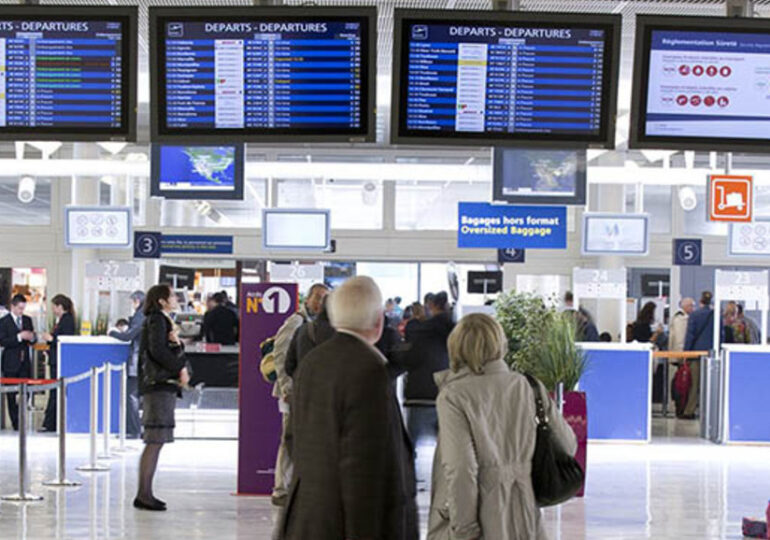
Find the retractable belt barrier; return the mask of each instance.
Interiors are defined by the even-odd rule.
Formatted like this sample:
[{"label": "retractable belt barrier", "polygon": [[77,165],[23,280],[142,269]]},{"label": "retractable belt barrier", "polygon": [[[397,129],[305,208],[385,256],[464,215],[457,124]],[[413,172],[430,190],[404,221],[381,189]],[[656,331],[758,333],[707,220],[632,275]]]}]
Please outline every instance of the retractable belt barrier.
[{"label": "retractable belt barrier", "polygon": [[90,446],[89,463],[76,469],[80,471],[91,472],[109,471],[110,467],[97,463],[98,410],[99,374],[104,374],[104,392],[102,404],[103,430],[103,458],[111,457],[109,453],[109,440],[111,429],[111,373],[118,370],[121,374],[119,413],[120,412],[118,452],[125,452],[127,381],[127,364],[115,365],[106,363],[99,367],[92,367],[89,371],[72,377],[46,380],[15,378],[0,378],[0,394],[11,393],[19,393],[19,492],[13,495],[3,496],[2,500],[16,502],[40,501],[44,498],[28,492],[27,434],[29,421],[28,399],[30,394],[58,389],[57,401],[58,453],[56,478],[42,484],[51,487],[69,487],[81,485],[77,482],[66,479],[66,442],[67,406],[66,391],[69,386],[90,378],[90,421],[89,440]]}]

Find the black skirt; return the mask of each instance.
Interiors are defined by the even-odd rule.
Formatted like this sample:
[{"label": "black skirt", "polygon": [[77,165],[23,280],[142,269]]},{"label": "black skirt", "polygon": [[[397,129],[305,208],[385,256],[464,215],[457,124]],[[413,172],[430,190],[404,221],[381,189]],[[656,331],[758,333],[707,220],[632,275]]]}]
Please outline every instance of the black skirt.
[{"label": "black skirt", "polygon": [[145,443],[163,444],[167,443],[174,442],[174,438],[173,434],[175,426],[175,409],[177,397],[175,393],[164,391],[157,391],[155,392],[148,392],[143,395],[143,405],[142,424],[144,428],[144,432],[143,439]]}]

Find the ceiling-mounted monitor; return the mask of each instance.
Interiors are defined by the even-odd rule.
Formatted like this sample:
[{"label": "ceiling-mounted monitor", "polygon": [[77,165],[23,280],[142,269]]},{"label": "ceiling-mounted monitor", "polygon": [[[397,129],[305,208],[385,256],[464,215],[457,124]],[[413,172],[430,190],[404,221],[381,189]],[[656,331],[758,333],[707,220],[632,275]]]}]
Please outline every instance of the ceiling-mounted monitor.
[{"label": "ceiling-mounted monitor", "polygon": [[587,179],[585,150],[562,150],[548,149],[495,147],[493,157],[493,200],[516,204],[583,205],[586,201],[586,187]]},{"label": "ceiling-mounted monitor", "polygon": [[649,252],[649,241],[650,231],[648,214],[620,214],[598,213],[583,213],[582,254],[586,256],[601,255],[646,256]]},{"label": "ceiling-mounted monitor", "polygon": [[65,206],[65,245],[69,248],[127,248],[131,246],[132,238],[132,213],[130,207],[106,206]]},{"label": "ceiling-mounted monitor", "polygon": [[682,17],[637,15],[630,141],[631,148],[688,150],[766,152],[770,141],[770,28],[766,19],[702,17]]},{"label": "ceiling-mounted monitor", "polygon": [[154,142],[204,141],[253,142],[362,142],[375,141],[376,32],[376,8],[288,7],[233,7],[173,8],[151,7],[150,13],[151,73],[151,137]]},{"label": "ceiling-mounted monitor", "polygon": [[171,199],[217,200],[222,199],[242,200],[244,187],[244,144],[193,144],[189,145],[169,144],[152,144],[151,178],[151,195]]},{"label": "ceiling-mounted monitor", "polygon": [[326,251],[330,248],[331,236],[330,211],[323,209],[264,209],[262,230],[263,246],[264,250],[293,251]]},{"label": "ceiling-mounted monitor", "polygon": [[471,11],[396,10],[394,23],[393,94],[391,137],[393,143],[437,144],[486,146],[523,145],[612,148],[614,144],[621,24],[620,15]]},{"label": "ceiling-mounted monitor", "polygon": [[137,7],[73,7],[4,5],[0,11],[0,140],[136,141],[136,109]]}]

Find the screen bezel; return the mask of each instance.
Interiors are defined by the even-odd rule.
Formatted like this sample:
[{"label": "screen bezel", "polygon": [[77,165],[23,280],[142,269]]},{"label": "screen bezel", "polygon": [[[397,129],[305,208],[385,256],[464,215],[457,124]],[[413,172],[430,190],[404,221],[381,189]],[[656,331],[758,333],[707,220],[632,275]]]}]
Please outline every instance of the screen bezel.
[{"label": "screen bezel", "polygon": [[636,15],[636,31],[629,140],[629,147],[635,149],[655,149],[756,152],[766,153],[770,144],[770,135],[765,139],[728,138],[721,135],[714,137],[694,137],[652,136],[644,134],[647,113],[646,106],[648,93],[651,38],[653,30],[688,31],[748,33],[770,34],[770,29],[765,19],[714,17],[666,16]]},{"label": "screen bezel", "polygon": [[[195,143],[188,144],[182,143],[165,144],[157,143],[151,143],[151,175],[150,180],[151,196],[171,200],[243,200],[244,196],[245,168],[245,145],[236,143],[220,144],[212,144],[209,140],[209,144]],[[163,146],[176,147],[198,146],[215,147],[235,147],[234,177],[234,191],[212,190],[165,190],[161,188],[161,150]]]},{"label": "screen bezel", "polygon": [[[261,236],[262,234],[262,246],[265,251],[281,251],[285,252],[298,251],[310,251],[321,252],[328,251],[331,243],[331,219],[330,210],[326,209],[308,209],[282,208],[280,209],[272,208],[263,210]],[[325,234],[326,246],[274,246],[268,244],[268,227],[267,223],[269,214],[307,214],[324,215],[326,220]]]},{"label": "screen bezel", "polygon": [[758,218],[749,223],[745,222],[734,222],[728,223],[728,232],[727,253],[728,257],[766,259],[770,256],[770,254],[756,253],[747,253],[734,251],[734,247],[733,243],[737,235],[736,228],[746,225],[755,226],[759,224],[765,224],[770,230],[770,219]]},{"label": "screen bezel", "polygon": [[[376,138],[376,67],[377,13],[376,8],[302,7],[215,7],[183,8],[149,7],[150,47],[150,80],[151,86],[150,117],[151,141],[170,143],[209,142],[213,139],[223,142],[293,142],[312,143],[352,142],[374,142]],[[363,30],[362,49],[362,129],[355,131],[347,129],[335,130],[320,128],[314,132],[306,129],[291,128],[195,129],[186,128],[172,129],[165,127],[165,79],[161,80],[161,67],[165,59],[165,41],[160,34],[162,23],[168,19],[183,20],[241,20],[280,19],[284,18],[301,19],[349,18],[361,20],[367,27]]]},{"label": "screen bezel", "polygon": [[[69,249],[89,248],[96,249],[127,249],[131,247],[133,242],[133,216],[131,207],[121,206],[91,206],[72,205],[64,207],[65,247]],[[71,212],[83,212],[127,214],[127,243],[103,243],[99,244],[83,243],[72,243],[70,236],[69,216]]]},{"label": "screen bezel", "polygon": [[494,147],[493,152],[493,201],[498,202],[503,202],[511,204],[554,205],[580,206],[586,204],[587,182],[587,158],[585,149],[542,149],[543,152],[554,152],[559,151],[574,152],[576,156],[577,166],[575,178],[576,182],[574,194],[562,196],[547,195],[546,192],[536,192],[544,194],[528,195],[504,195],[503,163],[502,156],[503,152],[518,151],[539,151],[528,148],[504,147]]},{"label": "screen bezel", "polygon": [[[650,218],[649,214],[601,213],[583,213],[583,227],[581,233],[581,255],[586,256],[614,255],[635,256],[646,256],[649,254],[650,242]],[[620,219],[628,220],[632,219],[639,220],[643,220],[645,234],[644,249],[641,251],[625,250],[588,250],[588,222],[593,218],[600,219]]]},{"label": "screen bezel", "polygon": [[[502,269],[497,271],[468,271],[467,276],[467,294],[494,294],[502,292],[503,288],[503,273]],[[492,279],[484,279],[488,282],[488,287],[485,292],[483,286],[479,286],[473,281],[483,278],[494,278]]]},{"label": "screen bezel", "polygon": [[[620,59],[621,15],[584,14],[576,20],[575,13],[483,11],[426,10],[395,9],[394,14],[394,29],[391,122],[391,144],[409,144],[485,146],[522,146],[600,148],[613,149],[615,144],[615,129],[617,113],[617,91]],[[558,134],[523,133],[504,135],[458,133],[430,135],[426,132],[409,133],[405,128],[408,71],[408,62],[402,61],[402,56],[408,49],[408,35],[403,30],[407,21],[427,24],[461,22],[487,22],[491,24],[503,24],[536,23],[543,27],[553,26],[560,27],[568,24],[577,28],[602,28],[609,34],[604,56],[604,71],[606,75],[603,87],[602,120],[600,132],[597,136],[581,136]]]},{"label": "screen bezel", "polygon": [[57,141],[116,141],[135,142],[137,137],[136,128],[137,106],[137,69],[138,7],[108,7],[102,6],[82,7],[68,6],[63,10],[53,10],[54,6],[8,6],[2,6],[2,18],[8,20],[19,20],[23,19],[69,21],[82,20],[113,20],[123,23],[122,53],[123,57],[122,97],[123,107],[121,118],[123,126],[119,128],[6,127],[0,128],[0,140]]}]

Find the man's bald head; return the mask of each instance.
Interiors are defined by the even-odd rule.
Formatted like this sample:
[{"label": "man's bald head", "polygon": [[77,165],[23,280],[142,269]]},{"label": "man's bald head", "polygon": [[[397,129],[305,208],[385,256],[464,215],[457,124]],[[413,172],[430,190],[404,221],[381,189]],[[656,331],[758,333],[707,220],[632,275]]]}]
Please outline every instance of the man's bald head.
[{"label": "man's bald head", "polygon": [[680,302],[680,307],[685,313],[689,315],[695,310],[696,305],[694,299],[689,297],[685,297]]}]

